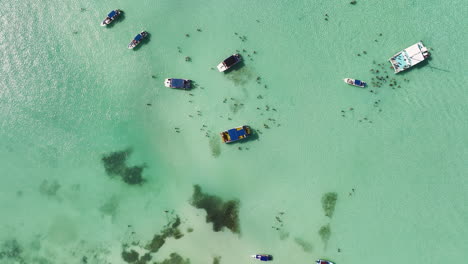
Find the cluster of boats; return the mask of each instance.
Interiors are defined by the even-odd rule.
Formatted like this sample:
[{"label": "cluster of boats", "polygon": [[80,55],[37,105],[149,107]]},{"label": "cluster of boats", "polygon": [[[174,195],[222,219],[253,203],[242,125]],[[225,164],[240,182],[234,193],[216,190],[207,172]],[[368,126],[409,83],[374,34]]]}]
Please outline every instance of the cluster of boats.
[{"label": "cluster of boats", "polygon": [[[248,138],[252,134],[251,130],[249,126],[244,125],[244,126],[237,127],[221,132],[221,138],[224,143],[229,143],[237,141]],[[167,78],[164,82],[165,86],[170,88],[187,90],[191,89],[192,85],[192,80],[186,79],[171,78]],[[233,54],[218,64],[217,68],[219,72],[225,72],[232,68],[235,65],[241,62],[242,58],[240,54]],[[109,26],[115,21],[122,15],[123,11],[119,9],[110,11],[105,19],[101,22],[101,26]],[[142,31],[134,37],[134,38],[128,45],[128,49],[133,49],[141,43],[144,39],[148,37],[149,33],[145,31]]]},{"label": "cluster of boats", "polygon": [[[255,255],[251,255],[252,258],[257,259],[261,261],[269,261],[273,260],[273,256],[272,255],[264,254],[257,254]],[[316,259],[316,264],[336,264],[332,262],[327,260],[319,259],[317,261]]]},{"label": "cluster of boats", "polygon": [[[395,73],[398,73],[406,70],[412,67],[428,58],[430,54],[427,48],[423,45],[422,41],[421,41],[397,53],[389,59],[390,63],[391,63]],[[347,84],[363,88],[367,86],[366,82],[360,80],[349,78],[345,78],[344,81]]]},{"label": "cluster of boats", "polygon": [[[252,134],[251,127],[245,125],[226,130],[220,133],[221,138],[224,143],[230,143],[244,139],[248,138]],[[169,78],[164,80],[164,85],[169,88],[180,89],[186,90],[191,89],[191,80],[187,79]],[[218,68],[219,72],[224,72],[228,70],[240,62],[241,62],[242,58],[239,54],[233,54],[218,64],[217,68]]]},{"label": "cluster of boats", "polygon": [[[101,26],[108,26],[112,24],[123,12],[122,10],[118,9],[114,10],[112,10],[101,23]],[[128,49],[133,49],[137,46],[148,36],[148,32],[144,31],[142,31],[134,37],[134,38],[128,45]]]}]

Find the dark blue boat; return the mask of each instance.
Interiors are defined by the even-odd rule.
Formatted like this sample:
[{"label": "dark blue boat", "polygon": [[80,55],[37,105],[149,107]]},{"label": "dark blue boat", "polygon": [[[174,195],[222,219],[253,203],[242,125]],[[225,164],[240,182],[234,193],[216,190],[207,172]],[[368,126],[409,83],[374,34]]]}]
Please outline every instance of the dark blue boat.
[{"label": "dark blue boat", "polygon": [[128,46],[128,49],[132,49],[134,48],[141,43],[142,40],[148,36],[148,33],[145,31],[143,31],[137,35],[130,43]]},{"label": "dark blue boat", "polygon": [[101,26],[106,26],[112,23],[122,12],[121,10],[117,9],[112,11],[111,11],[103,21],[101,22]]},{"label": "dark blue boat", "polygon": [[167,87],[179,89],[185,89],[187,90],[191,88],[191,80],[186,79],[182,79],[168,78],[169,79],[165,79],[165,86]]},{"label": "dark blue boat", "polygon": [[252,255],[252,258],[259,259],[261,261],[269,261],[273,260],[273,256],[272,255],[264,254],[259,254],[255,255]]},{"label": "dark blue boat", "polygon": [[355,86],[364,88],[367,84],[364,82],[360,80],[348,78],[345,78],[344,81],[345,83]]},{"label": "dark blue boat", "polygon": [[222,139],[224,143],[229,143],[243,139],[244,139],[251,135],[251,130],[249,126],[240,126],[242,127],[237,127],[220,133]]}]

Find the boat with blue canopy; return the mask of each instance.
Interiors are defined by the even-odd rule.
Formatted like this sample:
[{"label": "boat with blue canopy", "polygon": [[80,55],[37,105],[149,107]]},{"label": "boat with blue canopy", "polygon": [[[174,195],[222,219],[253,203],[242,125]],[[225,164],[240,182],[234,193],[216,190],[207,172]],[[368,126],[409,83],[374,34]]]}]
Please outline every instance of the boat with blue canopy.
[{"label": "boat with blue canopy", "polygon": [[222,139],[224,143],[229,143],[244,139],[250,136],[251,134],[251,128],[248,126],[244,125],[239,127],[234,128],[224,131],[220,133]]},{"label": "boat with blue canopy", "polygon": [[272,255],[264,254],[259,254],[255,255],[251,255],[251,257],[257,259],[261,261],[269,261],[273,260],[273,256]]},{"label": "boat with blue canopy", "polygon": [[183,89],[187,90],[191,88],[191,80],[185,79],[184,79],[169,78],[165,79],[165,86],[171,88],[179,89]]},{"label": "boat with blue canopy", "polygon": [[112,10],[102,22],[101,21],[101,26],[106,26],[110,24],[116,19],[119,17],[122,12],[121,10],[117,9],[116,10]]},{"label": "boat with blue canopy", "polygon": [[141,31],[130,43],[129,42],[128,49],[132,49],[134,48],[141,43],[141,41],[147,37],[148,35],[149,34],[145,31]]},{"label": "boat with blue canopy", "polygon": [[344,81],[346,83],[350,85],[351,85],[363,88],[367,85],[367,83],[360,80],[348,78],[345,78]]}]

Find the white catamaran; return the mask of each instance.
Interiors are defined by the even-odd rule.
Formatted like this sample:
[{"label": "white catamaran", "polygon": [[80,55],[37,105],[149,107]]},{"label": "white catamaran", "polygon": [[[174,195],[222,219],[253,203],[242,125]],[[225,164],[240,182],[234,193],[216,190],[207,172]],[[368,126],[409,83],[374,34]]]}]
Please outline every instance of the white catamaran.
[{"label": "white catamaran", "polygon": [[428,50],[421,41],[399,52],[393,56],[389,59],[396,73],[406,70],[423,61],[431,55]]}]

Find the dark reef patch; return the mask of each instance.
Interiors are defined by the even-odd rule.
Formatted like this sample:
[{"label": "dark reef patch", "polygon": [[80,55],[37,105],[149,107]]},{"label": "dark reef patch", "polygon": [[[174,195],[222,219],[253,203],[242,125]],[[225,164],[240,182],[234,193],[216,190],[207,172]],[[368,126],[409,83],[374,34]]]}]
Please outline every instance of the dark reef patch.
[{"label": "dark reef patch", "polygon": [[183,235],[179,228],[178,228],[181,223],[180,217],[176,216],[173,220],[168,223],[159,234],[154,235],[153,239],[145,246],[145,250],[146,249],[153,253],[157,252],[164,244],[167,238],[172,237],[176,239],[180,239]]},{"label": "dark reef patch", "polygon": [[243,67],[245,63],[241,62],[234,66],[236,67],[230,69],[229,71],[230,72],[225,74],[226,78],[233,82],[235,86],[244,85],[254,78],[254,74],[247,68],[249,67]]},{"label": "dark reef patch", "polygon": [[104,215],[109,215],[107,216],[115,217],[116,214],[119,206],[119,200],[117,196],[113,195],[102,205],[99,207],[99,211]]},{"label": "dark reef patch", "polygon": [[220,264],[221,260],[221,256],[217,256],[213,257],[213,264]]},{"label": "dark reef patch", "polygon": [[23,258],[22,256],[23,250],[18,241],[14,239],[4,241],[1,245],[0,250],[0,260],[1,260],[5,259],[6,263],[25,263]]},{"label": "dark reef patch", "polygon": [[329,224],[323,226],[319,229],[318,233],[321,238],[324,244],[325,249],[326,247],[331,235],[331,229]]},{"label": "dark reef patch", "polygon": [[337,193],[333,192],[327,192],[329,193],[325,193],[322,197],[322,206],[326,216],[327,216],[331,218],[333,215],[335,208],[335,207],[337,200]]},{"label": "dark reef patch", "polygon": [[151,261],[152,257],[150,253],[146,253],[140,257],[138,252],[137,252],[134,250],[132,250],[128,251],[124,249],[121,254],[123,260],[128,263],[137,264],[145,264]]},{"label": "dark reef patch", "polygon": [[128,251],[123,250],[121,254],[123,260],[128,263],[133,263],[139,260],[139,255],[136,251],[132,250]]},{"label": "dark reef patch", "polygon": [[216,196],[203,193],[199,185],[194,185],[194,192],[190,203],[195,207],[199,209],[203,209],[207,212],[206,221],[213,223],[213,229],[215,232],[222,231],[224,227],[228,228],[230,230],[234,233],[240,233],[238,212],[239,212],[239,200],[230,200],[225,202],[220,198]]},{"label": "dark reef patch", "polygon": [[294,240],[296,244],[297,244],[301,247],[303,251],[308,253],[311,252],[312,252],[313,248],[312,244],[300,238],[296,237]]},{"label": "dark reef patch", "polygon": [[61,186],[56,180],[54,180],[50,182],[47,180],[43,180],[45,181],[42,181],[39,187],[39,192],[43,195],[51,197],[56,195]]},{"label": "dark reef patch", "polygon": [[164,261],[160,262],[156,262],[153,264],[190,264],[190,260],[188,259],[184,259],[183,257],[176,253],[171,253],[170,256],[170,258],[164,260]]},{"label": "dark reef patch", "polygon": [[139,185],[143,184],[145,180],[142,176],[143,170],[147,165],[134,166],[130,167],[127,166],[127,159],[131,153],[131,149],[126,149],[126,150],[114,152],[107,154],[102,157],[102,160],[106,173],[111,177],[119,176],[126,183],[130,185]]},{"label": "dark reef patch", "polygon": [[210,149],[213,157],[219,157],[221,153],[221,140],[220,138],[213,135],[211,137],[210,135],[209,143]]}]

